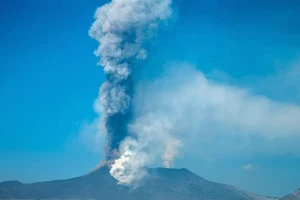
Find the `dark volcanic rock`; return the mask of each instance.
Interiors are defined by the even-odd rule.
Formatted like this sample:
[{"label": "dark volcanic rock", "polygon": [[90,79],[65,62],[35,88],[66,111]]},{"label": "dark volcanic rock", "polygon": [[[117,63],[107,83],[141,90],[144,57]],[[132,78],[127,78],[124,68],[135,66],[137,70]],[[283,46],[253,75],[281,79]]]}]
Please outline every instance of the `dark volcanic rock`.
[{"label": "dark volcanic rock", "polygon": [[197,200],[195,199],[204,200],[265,200],[272,199],[239,190],[232,186],[210,182],[194,174],[186,169],[166,169],[162,168],[152,169],[148,169],[148,175],[142,183],[135,189],[117,184],[117,182],[114,178],[110,176],[108,168],[103,167],[87,175],[71,179],[25,184],[15,181],[0,183],[0,198],[33,198],[37,199],[48,198],[57,198],[64,199],[69,198],[86,199],[88,198],[97,199],[121,200],[119,199],[130,200]]}]

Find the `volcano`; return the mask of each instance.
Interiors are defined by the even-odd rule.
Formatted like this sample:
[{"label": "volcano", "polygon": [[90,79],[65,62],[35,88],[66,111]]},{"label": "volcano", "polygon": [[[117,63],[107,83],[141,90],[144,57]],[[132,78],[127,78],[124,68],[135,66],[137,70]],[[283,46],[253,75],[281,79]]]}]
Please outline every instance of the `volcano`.
[{"label": "volcano", "polygon": [[200,177],[186,169],[147,168],[148,176],[135,188],[129,187],[118,184],[116,180],[110,175],[108,167],[103,167],[86,175],[66,180],[57,180],[53,181],[24,184],[18,181],[9,181],[0,183],[0,198],[5,199],[11,198],[18,199],[91,199],[100,200],[104,199],[115,200],[175,200],[299,200],[299,196],[295,193],[282,198],[268,197],[259,195],[241,190],[233,186],[212,182]]},{"label": "volcano", "polygon": [[281,199],[282,200],[300,200],[300,189],[297,190],[293,193],[286,196]]}]

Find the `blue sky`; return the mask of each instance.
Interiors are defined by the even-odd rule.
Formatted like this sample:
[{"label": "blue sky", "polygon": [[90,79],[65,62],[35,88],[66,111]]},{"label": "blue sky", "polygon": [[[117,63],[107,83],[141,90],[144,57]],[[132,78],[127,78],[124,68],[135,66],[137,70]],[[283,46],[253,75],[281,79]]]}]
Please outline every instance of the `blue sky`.
[{"label": "blue sky", "polygon": [[[13,0],[0,3],[0,18],[1,22],[0,47],[0,136],[0,181],[16,179],[26,182],[66,178],[86,173],[96,165],[102,157],[102,153],[96,153],[83,142],[79,135],[84,122],[94,120],[93,102],[97,96],[99,86],[103,80],[102,68],[96,66],[97,58],[92,54],[97,44],[88,37],[88,30],[92,22],[95,9],[107,1],[55,0]],[[298,106],[300,103],[298,74],[300,75],[299,52],[300,42],[299,33],[300,3],[296,1],[247,1],[207,1],[178,0],[174,2],[177,11],[176,16],[169,25],[160,30],[150,47],[148,58],[141,73],[141,80],[151,80],[160,75],[167,63],[179,61],[189,63],[195,66],[210,78],[224,83],[250,89],[253,93],[266,96],[279,102],[288,102]],[[185,155],[177,161],[175,167],[185,167],[208,179],[234,185],[254,192],[263,194],[281,196],[300,187],[300,155],[297,147],[287,151],[280,149],[271,153],[261,153],[264,151],[249,151],[242,156],[234,154],[209,162],[191,155]]]}]

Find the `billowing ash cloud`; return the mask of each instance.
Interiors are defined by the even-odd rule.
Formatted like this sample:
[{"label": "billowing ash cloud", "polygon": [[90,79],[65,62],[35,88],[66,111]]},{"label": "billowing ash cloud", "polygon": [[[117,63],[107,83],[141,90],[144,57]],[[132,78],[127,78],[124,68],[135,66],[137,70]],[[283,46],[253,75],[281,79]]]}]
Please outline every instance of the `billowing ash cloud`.
[{"label": "billowing ash cloud", "polygon": [[175,157],[180,146],[180,141],[175,138],[171,134],[175,127],[167,118],[157,117],[161,115],[158,113],[149,113],[138,118],[129,126],[129,130],[132,136],[133,137],[128,137],[121,143],[120,149],[121,157],[117,159],[111,170],[111,174],[118,179],[121,184],[132,185],[138,184],[138,181],[146,175],[146,170],[145,172],[144,167],[155,162],[159,157],[164,167],[171,167],[172,162]]},{"label": "billowing ash cloud", "polygon": [[[99,65],[103,66],[106,77],[106,81],[101,85],[100,92],[96,105],[101,105],[97,109],[101,114],[102,119],[101,122],[105,124],[108,140],[106,156],[106,160],[114,160],[117,158],[124,159],[130,156],[130,152],[131,148],[135,148],[134,142],[130,142],[130,137],[124,141],[122,150],[119,153],[119,147],[121,143],[128,135],[127,126],[131,119],[131,102],[133,90],[132,74],[139,60],[144,60],[147,56],[147,51],[142,47],[153,35],[160,22],[170,17],[172,12],[171,7],[171,0],[114,0],[97,9],[95,16],[95,21],[89,31],[89,35],[100,43],[95,53],[100,58]],[[122,170],[122,165],[119,167],[120,160],[116,160],[115,164],[112,168],[112,175],[119,179],[115,172]],[[130,148],[125,145],[127,143],[131,143]],[[169,152],[164,157],[169,158]]]},{"label": "billowing ash cloud", "polygon": [[131,73],[138,60],[146,59],[147,53],[143,46],[148,39],[152,36],[160,21],[166,19],[171,15],[170,0],[113,0],[113,1],[97,9],[95,16],[95,21],[91,27],[89,33],[91,37],[97,40],[100,44],[95,54],[100,57],[99,65],[103,66],[107,79],[102,85],[100,89],[99,101],[101,102],[101,113],[105,119],[106,126],[108,130],[109,141],[108,148],[108,155],[115,149],[118,149],[120,143],[125,137],[127,133],[126,128],[127,121],[130,117],[130,105],[132,92]]}]

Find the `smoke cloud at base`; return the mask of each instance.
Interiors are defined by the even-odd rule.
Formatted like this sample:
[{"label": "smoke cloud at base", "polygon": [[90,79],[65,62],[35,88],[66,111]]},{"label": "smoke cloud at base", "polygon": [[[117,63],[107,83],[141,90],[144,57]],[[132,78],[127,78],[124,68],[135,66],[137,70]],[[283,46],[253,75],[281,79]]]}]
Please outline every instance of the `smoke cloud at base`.
[{"label": "smoke cloud at base", "polygon": [[115,161],[115,165],[112,166],[111,173],[121,184],[130,185],[136,185],[140,179],[141,179],[147,174],[144,168],[158,160],[162,163],[163,166],[167,168],[171,167],[173,160],[177,155],[180,145],[180,141],[171,135],[171,133],[175,127],[167,118],[163,119],[159,113],[149,113],[137,119],[129,125],[129,131],[132,137],[128,137],[121,143],[120,150],[121,157]]}]

